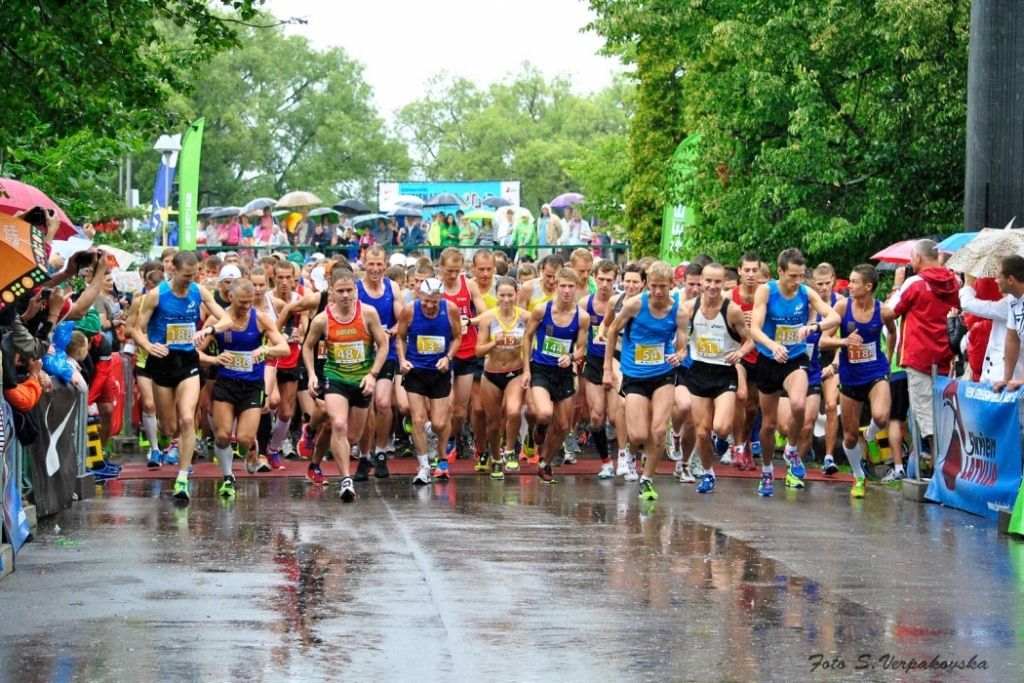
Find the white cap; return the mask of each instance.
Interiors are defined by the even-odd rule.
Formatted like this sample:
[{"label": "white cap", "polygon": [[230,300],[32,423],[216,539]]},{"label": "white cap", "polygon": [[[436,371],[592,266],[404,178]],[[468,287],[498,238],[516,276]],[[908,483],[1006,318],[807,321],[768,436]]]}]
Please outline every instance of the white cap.
[{"label": "white cap", "polygon": [[318,252],[317,253],[313,253],[309,258],[315,261],[321,261],[326,260],[326,256],[322,253]]},{"label": "white cap", "polygon": [[405,255],[401,253],[395,253],[390,256],[389,261],[389,266],[399,266],[404,267],[408,265],[408,261]]},{"label": "white cap", "polygon": [[237,279],[242,277],[241,271],[237,265],[231,264],[226,264],[221,269],[219,273],[219,279],[223,280],[228,279]]},{"label": "white cap", "polygon": [[310,271],[310,276],[317,291],[322,291],[328,289],[328,284],[324,267],[320,266],[316,266]]},{"label": "white cap", "polygon": [[421,293],[425,295],[440,295],[443,291],[443,284],[441,280],[436,278],[427,278],[421,282],[421,284],[419,288]]}]

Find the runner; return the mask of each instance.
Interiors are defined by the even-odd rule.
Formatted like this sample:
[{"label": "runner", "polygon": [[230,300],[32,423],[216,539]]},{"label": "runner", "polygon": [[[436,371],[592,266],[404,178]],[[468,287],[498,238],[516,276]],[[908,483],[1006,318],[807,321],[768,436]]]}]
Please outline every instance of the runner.
[{"label": "runner", "polygon": [[[839,323],[839,317],[813,290],[802,283],[806,269],[806,260],[797,249],[786,249],[778,257],[778,278],[758,287],[754,302],[751,333],[758,347],[757,384],[762,415],[760,441],[766,444],[774,443],[779,395],[785,389],[790,401],[791,417],[784,454],[789,467],[789,473],[802,481],[806,471],[793,442],[798,436],[805,417],[808,382],[807,370],[809,360],[805,338],[813,332],[833,330]],[[766,453],[762,460],[762,474],[758,489],[759,494],[766,497],[774,493],[774,469],[770,455]],[[813,311],[823,316],[822,322],[808,324]]]},{"label": "runner", "polygon": [[[674,472],[681,483],[693,483],[703,470],[699,456],[694,452],[697,438],[690,392],[687,385],[693,358],[689,353],[683,353],[676,371],[675,384],[671,417],[672,423],[672,448],[670,452],[670,459],[677,462]],[[704,263],[696,259],[684,269],[684,289],[672,291],[673,297],[681,303],[694,300],[701,293]]]},{"label": "runner", "polygon": [[173,488],[173,496],[185,502],[189,500],[188,473],[195,447],[195,414],[199,391],[199,359],[195,344],[210,333],[211,327],[205,327],[197,334],[200,317],[200,305],[205,305],[215,320],[223,319],[226,314],[208,291],[193,282],[198,264],[194,252],[179,252],[173,256],[174,276],[170,282],[165,281],[147,293],[140,311],[134,337],[136,342],[147,354],[146,366],[154,384],[154,396],[159,414],[176,415],[175,423],[167,424],[171,432],[180,434],[180,451],[179,472]]},{"label": "runner", "polygon": [[583,358],[586,348],[586,335],[590,325],[588,314],[576,304],[579,278],[571,268],[562,268],[556,275],[557,294],[554,300],[535,307],[530,316],[524,340],[524,348],[532,350],[531,359],[523,374],[523,384],[528,390],[535,420],[534,441],[540,449],[538,460],[538,476],[543,484],[555,483],[552,471],[552,463],[568,429],[573,405],[572,399],[575,392],[573,364]]},{"label": "runner", "polygon": [[[889,370],[888,357],[892,357],[896,339],[895,315],[891,309],[873,298],[878,282],[877,270],[869,264],[855,266],[850,276],[849,297],[838,302],[835,310],[842,321],[840,329],[843,338],[833,339],[825,338],[822,343],[838,346],[841,401],[840,410],[843,427],[843,447],[854,474],[855,482],[851,490],[851,497],[863,499],[865,474],[862,465],[862,449],[860,443],[860,420],[862,405],[866,402],[870,404],[871,420],[865,434],[866,441],[873,441],[879,432],[887,427],[890,414],[891,398],[888,380]],[[887,353],[883,353],[881,342],[883,327],[887,333]]]},{"label": "runner", "polygon": [[[758,409],[757,372],[758,351],[755,345],[750,352],[745,355],[737,366],[738,376],[737,406],[734,421],[734,446],[733,461],[741,471],[755,469],[751,448],[750,437]],[[758,288],[761,269],[761,260],[755,254],[746,253],[740,258],[739,273],[739,285],[731,290],[731,298],[743,311],[746,324],[750,329],[755,294]]]},{"label": "runner", "polygon": [[688,354],[694,359],[687,375],[687,384],[696,430],[696,445],[701,461],[702,469],[701,480],[696,488],[698,493],[711,493],[717,481],[713,467],[713,455],[721,459],[729,450],[728,434],[732,433],[738,383],[736,366],[749,349],[753,347],[741,307],[722,295],[726,268],[720,264],[712,263],[703,268],[701,292],[696,298],[681,304],[683,318],[689,325]]},{"label": "runner", "polygon": [[[621,360],[622,376],[621,390],[625,397],[625,416],[629,439],[639,453],[646,445],[648,454],[640,481],[640,498],[654,502],[659,497],[653,486],[653,477],[666,444],[667,427],[672,410],[676,371],[685,352],[685,320],[679,301],[671,295],[673,272],[667,264],[656,260],[647,269],[647,291],[627,301],[608,329],[608,343],[613,346],[621,334],[623,339]],[[603,377],[604,388],[610,389],[614,382],[612,359],[606,353]],[[682,354],[676,353],[675,348],[683,349]]]},{"label": "runner", "polygon": [[[824,404],[826,418],[825,441],[825,450],[823,464],[823,470],[831,470],[835,468],[834,459],[835,448],[839,427],[839,415],[838,411],[839,393],[838,360],[836,356],[836,348],[826,342],[820,345],[820,366],[822,370],[822,400]],[[821,298],[834,308],[843,297],[836,294],[834,290],[836,279],[835,269],[828,263],[821,263],[813,271],[814,287]]]},{"label": "runner", "polygon": [[[581,376],[586,397],[586,404],[589,408],[589,421],[591,438],[601,459],[601,468],[598,479],[610,479],[615,477],[615,469],[610,458],[606,425],[609,415],[617,417],[619,413],[618,383],[613,380],[611,388],[604,388],[603,380],[606,346],[602,325],[610,304],[613,287],[620,270],[612,261],[600,261],[595,269],[596,293],[587,296],[584,307],[590,318],[590,326],[587,333],[587,351]],[[617,436],[620,430],[625,431],[625,426],[617,421],[614,425]]]},{"label": "runner", "polygon": [[[590,416],[586,391],[578,391],[575,397],[573,413],[570,420],[570,427],[563,442],[563,464],[576,464],[581,450],[579,439],[579,425],[589,422]],[[594,264],[594,256],[590,250],[583,248],[577,248],[570,254],[570,267],[576,272],[581,284],[578,290],[578,300],[581,305],[586,305],[584,300],[596,293],[596,283],[593,276]],[[582,380],[583,364],[576,367],[577,387]],[[588,331],[588,349],[594,325],[592,316],[592,329]],[[556,461],[555,465],[561,464]],[[601,361],[603,368],[603,357]]]},{"label": "runner", "polygon": [[[445,443],[451,428],[450,409],[452,383],[450,366],[460,345],[462,326],[458,310],[446,300],[442,301],[443,283],[438,278],[429,278],[420,283],[418,298],[404,307],[398,320],[397,347],[400,371],[404,374],[403,385],[408,397],[413,424],[412,437],[419,467],[414,484],[423,485],[431,483],[429,459],[437,456],[438,443]],[[449,475],[448,459],[443,457],[438,459],[435,476],[446,481]]]},{"label": "runner", "polygon": [[[126,346],[126,352],[135,352],[135,381],[138,388],[141,406],[141,424],[145,437],[149,444],[150,453],[147,462],[148,468],[157,468],[164,464],[177,464],[166,459],[159,445],[160,434],[167,434],[170,428],[166,416],[161,416],[157,413],[152,381],[146,368],[147,354],[142,347],[132,344]],[[125,328],[126,338],[134,340],[134,331],[137,326],[139,311],[148,291],[158,287],[164,279],[164,275],[161,264],[157,261],[147,261],[141,269],[144,283],[142,290],[134,295],[128,311]]]},{"label": "runner", "polygon": [[[487,309],[476,282],[470,280],[463,271],[464,257],[457,248],[450,247],[443,250],[439,259],[444,287],[443,297],[458,310],[462,328],[461,341],[452,365],[453,380],[450,429],[451,443],[443,442],[446,446],[445,456],[449,462],[455,459],[460,445],[460,441],[467,418],[475,380],[482,376],[484,362],[476,357],[476,345],[478,316]],[[478,453],[475,469],[479,471],[487,471],[491,465]]]},{"label": "runner", "polygon": [[375,384],[389,354],[389,335],[382,325],[375,309],[362,303],[357,296],[355,277],[351,270],[338,266],[331,269],[331,302],[324,311],[315,316],[303,344],[302,357],[309,379],[309,393],[316,396],[322,387],[315,362],[315,353],[321,339],[326,338],[327,358],[323,367],[322,393],[331,426],[331,452],[338,462],[342,479],[339,497],[345,502],[352,502],[357,496],[350,473],[350,439],[356,439],[362,433],[371,399],[375,393]]},{"label": "runner", "polygon": [[[481,394],[484,410],[492,418],[486,422],[486,447],[481,448],[481,460],[495,453],[495,458],[490,463],[491,479],[504,479],[504,471],[514,472],[519,470],[518,456],[513,449],[520,429],[524,392],[522,380],[524,361],[524,338],[530,314],[514,304],[518,294],[518,287],[514,279],[506,277],[500,279],[496,286],[498,306],[485,312],[480,319],[480,331],[476,344],[476,355],[485,359]],[[501,448],[502,427],[504,427],[505,447]]]},{"label": "runner", "polygon": [[270,374],[271,380],[267,387],[269,393],[278,395],[276,417],[267,448],[267,454],[271,467],[275,470],[285,469],[282,459],[282,453],[286,456],[291,455],[294,449],[288,436],[296,408],[298,384],[300,377],[299,367],[300,347],[305,334],[306,320],[303,314],[297,313],[281,316],[284,306],[298,301],[300,297],[295,290],[295,269],[290,261],[276,263],[274,274],[275,283],[274,304],[278,312],[278,326],[289,342],[290,354],[284,358],[274,360],[269,364],[274,369]]},{"label": "runner", "polygon": [[[212,393],[214,436],[214,451],[223,476],[218,492],[222,497],[233,498],[236,493],[232,465],[234,454],[231,441],[234,432],[239,457],[246,461],[246,467],[251,475],[256,469],[256,455],[250,451],[254,443],[265,398],[264,360],[268,357],[283,357],[290,353],[287,342],[277,329],[275,317],[267,313],[259,312],[253,307],[255,292],[252,282],[247,279],[235,279],[232,283],[227,314],[213,326],[218,356],[208,356],[202,352],[198,353],[202,362],[219,364],[219,371]],[[206,337],[207,344],[213,341],[213,337]],[[264,336],[269,344],[262,344]]]},{"label": "runner", "polygon": [[359,300],[375,309],[382,325],[390,337],[387,359],[375,383],[373,407],[373,422],[367,425],[362,441],[361,457],[358,463],[356,481],[367,480],[372,462],[376,478],[387,478],[389,474],[387,462],[393,424],[392,395],[398,360],[394,336],[398,316],[402,310],[401,293],[397,284],[383,275],[386,265],[386,252],[381,246],[375,245],[367,249],[364,260],[365,276],[356,283]]}]

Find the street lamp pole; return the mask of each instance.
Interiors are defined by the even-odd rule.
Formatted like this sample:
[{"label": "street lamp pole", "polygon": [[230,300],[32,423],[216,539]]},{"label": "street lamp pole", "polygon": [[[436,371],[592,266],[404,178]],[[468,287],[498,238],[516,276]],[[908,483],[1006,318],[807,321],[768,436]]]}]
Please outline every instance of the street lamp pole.
[{"label": "street lamp pole", "polygon": [[162,244],[167,247],[168,237],[168,227],[170,207],[171,185],[171,169],[174,163],[176,154],[181,150],[181,135],[161,135],[154,146],[154,150],[160,152],[164,171],[164,187],[162,226]]}]

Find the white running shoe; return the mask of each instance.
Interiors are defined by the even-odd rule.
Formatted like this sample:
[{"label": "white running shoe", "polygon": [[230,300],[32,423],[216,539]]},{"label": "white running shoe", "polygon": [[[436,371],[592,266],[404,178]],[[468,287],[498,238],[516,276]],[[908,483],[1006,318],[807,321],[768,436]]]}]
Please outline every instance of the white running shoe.
[{"label": "white running shoe", "polygon": [[669,429],[669,441],[670,439],[668,454],[669,459],[675,462],[683,461],[682,446],[682,434],[677,435]]},{"label": "white running shoe", "polygon": [[693,477],[699,477],[703,475],[704,471],[699,459],[695,453],[691,453],[688,464],[689,470]]},{"label": "white running shoe", "polygon": [[731,450],[727,450],[722,456],[720,460],[720,464],[724,466],[732,465],[733,461],[732,457]]},{"label": "white running shoe", "polygon": [[636,461],[635,457],[629,458],[627,463],[628,467],[628,472],[624,476],[624,480],[628,482],[635,482],[639,480],[639,476],[636,470]]},{"label": "white running shoe", "polygon": [[416,476],[413,481],[413,484],[420,485],[427,485],[431,483],[432,479],[429,466],[420,466]]},{"label": "white running shoe", "polygon": [[678,479],[680,483],[695,483],[696,479],[691,472],[689,467],[682,463],[679,463],[684,466],[682,466],[678,474]]},{"label": "white running shoe", "polygon": [[438,452],[438,440],[439,436],[436,431],[434,431],[430,422],[427,421],[424,428],[427,436],[428,442],[427,454],[428,460],[432,461],[437,458]]},{"label": "white running shoe", "polygon": [[615,472],[616,476],[625,476],[630,472],[629,463],[629,455],[620,453],[617,458],[616,470]]},{"label": "white running shoe", "polygon": [[600,472],[597,475],[599,479],[612,479],[615,475],[612,464],[613,463],[610,462],[602,464]]}]

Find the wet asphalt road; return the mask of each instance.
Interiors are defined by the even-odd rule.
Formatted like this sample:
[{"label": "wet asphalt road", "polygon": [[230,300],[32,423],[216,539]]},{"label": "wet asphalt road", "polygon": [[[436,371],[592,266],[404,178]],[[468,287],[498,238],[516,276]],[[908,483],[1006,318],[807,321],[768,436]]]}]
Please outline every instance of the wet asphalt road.
[{"label": "wet asphalt road", "polygon": [[[850,501],[847,485],[811,484],[803,493],[778,489],[774,500],[758,499],[753,480],[722,479],[711,497],[661,477],[661,499],[653,508],[638,501],[635,485],[567,477],[550,487],[524,475],[498,483],[471,476],[417,490],[404,477],[361,484],[359,501],[343,506],[335,493],[295,479],[243,480],[237,501],[223,505],[215,496],[215,481],[193,482],[193,504],[181,509],[168,499],[170,482],[136,481],[114,484],[99,496],[40,524],[38,537],[20,553],[16,572],[0,583],[0,678],[13,681],[343,680],[580,681],[1024,680],[1024,546],[998,536],[995,524],[957,511],[904,501],[897,492],[872,487],[865,501]],[[889,670],[896,660],[933,660],[974,660],[988,669],[949,672]],[[818,653],[824,663],[845,664],[843,669],[814,668]]]}]

